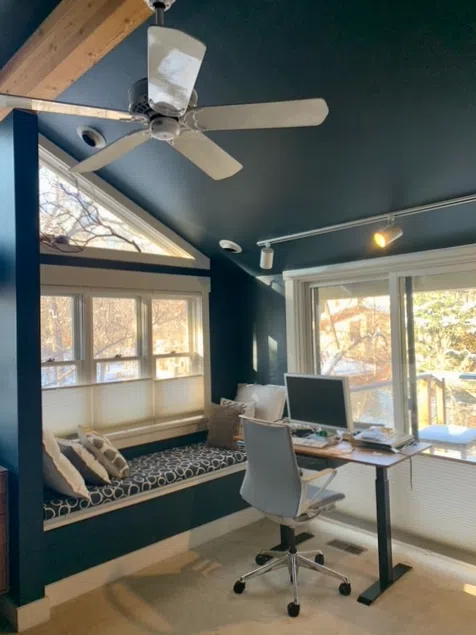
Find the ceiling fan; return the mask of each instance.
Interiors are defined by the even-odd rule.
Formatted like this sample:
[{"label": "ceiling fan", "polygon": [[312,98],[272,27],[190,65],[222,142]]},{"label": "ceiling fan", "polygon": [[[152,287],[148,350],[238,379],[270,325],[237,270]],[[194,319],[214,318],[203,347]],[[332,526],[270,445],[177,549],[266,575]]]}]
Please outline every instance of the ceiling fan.
[{"label": "ceiling fan", "polygon": [[145,128],[132,131],[72,168],[72,172],[80,173],[96,171],[149,140],[154,139],[166,142],[212,178],[218,180],[232,176],[242,169],[242,165],[203,133],[207,131],[299,127],[320,125],[325,119],[329,111],[326,102],[321,98],[254,104],[202,107],[197,107],[197,94],[194,87],[207,47],[200,41],[181,31],[164,27],[164,13],[176,0],[144,0],[156,13],[156,25],[148,28],[148,77],[135,83],[129,91],[129,112],[66,103],[0,93],[0,108],[17,108],[39,112],[73,115],[142,124]]}]

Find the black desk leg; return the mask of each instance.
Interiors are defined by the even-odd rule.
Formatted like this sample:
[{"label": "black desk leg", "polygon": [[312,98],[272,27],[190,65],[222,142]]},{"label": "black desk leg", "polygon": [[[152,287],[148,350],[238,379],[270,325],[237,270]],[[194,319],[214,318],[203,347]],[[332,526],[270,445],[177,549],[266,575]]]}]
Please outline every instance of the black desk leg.
[{"label": "black desk leg", "polygon": [[362,603],[369,606],[387,589],[412,568],[408,565],[402,564],[393,565],[391,533],[390,507],[389,488],[387,468],[381,467],[376,467],[376,495],[377,517],[378,546],[379,568],[379,580],[358,597],[358,602]]},{"label": "black desk leg", "polygon": [[[315,536],[312,534],[307,532],[303,532],[297,535],[293,538],[294,530],[286,526],[280,525],[280,544],[273,547],[269,550],[276,551],[280,551],[285,552],[289,550],[290,546],[296,546],[300,544],[305,541],[312,539]],[[270,556],[261,555],[263,565],[268,561],[272,559]]]}]

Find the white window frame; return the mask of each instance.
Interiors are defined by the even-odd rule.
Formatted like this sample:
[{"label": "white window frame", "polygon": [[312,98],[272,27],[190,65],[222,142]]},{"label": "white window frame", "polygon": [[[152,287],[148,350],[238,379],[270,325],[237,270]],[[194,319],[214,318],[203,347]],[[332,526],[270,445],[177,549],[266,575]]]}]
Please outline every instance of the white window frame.
[{"label": "white window frame", "polygon": [[[208,277],[109,270],[65,266],[41,265],[41,295],[82,295],[85,299],[83,310],[88,310],[88,298],[97,297],[128,297],[141,298],[144,303],[151,303],[152,298],[192,298],[196,311],[200,310],[200,315],[194,318],[194,331],[200,330],[200,338],[194,333],[195,342],[201,340],[201,350],[195,351],[202,354],[202,369],[198,375],[203,376],[205,413],[210,403],[211,396],[210,342],[209,327],[209,301],[210,281]],[[164,422],[146,421],[140,426],[135,425],[107,433],[119,447],[130,446],[154,441],[163,438],[185,434],[204,428],[205,419],[204,415],[193,417],[187,416],[176,420]],[[91,381],[97,360],[93,360],[91,332],[83,344],[83,352],[87,347],[84,363],[83,381],[74,385],[91,386],[102,385]],[[148,348],[140,358],[150,365],[143,373],[140,379],[123,380],[128,383],[141,380],[147,377],[155,381],[163,381],[155,377],[155,359],[152,349],[151,314],[149,310],[148,315],[149,324],[145,328],[149,329]],[[47,388],[42,390],[67,390],[71,387],[57,388]],[[89,301],[89,311],[93,307]],[[92,322],[90,318],[88,322],[92,327]],[[195,375],[187,375],[178,379]],[[120,382],[106,382],[110,384]]]},{"label": "white window frame", "polygon": [[103,259],[124,262],[130,262],[202,269],[210,269],[209,259],[170,229],[107,183],[94,173],[73,175],[68,169],[78,163],[70,156],[40,134],[39,139],[39,158],[42,163],[72,185],[78,185],[82,192],[123,220],[130,226],[146,236],[152,241],[162,246],[174,255],[169,256],[91,247],[85,247],[81,252],[62,252],[41,243],[41,253],[78,258]]},{"label": "white window frame", "polygon": [[73,337],[73,351],[74,355],[72,360],[59,360],[51,361],[48,359],[41,359],[41,368],[68,366],[74,366],[76,370],[79,383],[84,375],[84,361],[81,356],[82,344],[82,337],[80,325],[81,324],[82,306],[81,297],[77,294],[64,291],[60,292],[54,292],[51,290],[46,290],[41,296],[71,297],[73,302],[72,307]]},{"label": "white window frame", "polygon": [[154,300],[183,299],[189,300],[188,307],[189,347],[188,352],[182,353],[166,353],[160,354],[154,353],[153,331],[152,320],[152,311],[150,305],[148,313],[149,317],[150,345],[151,370],[153,378],[157,379],[156,370],[156,364],[158,359],[166,359],[184,357],[190,359],[192,366],[197,355],[201,358],[200,367],[200,372],[192,373],[186,376],[202,375],[203,361],[203,348],[202,337],[200,337],[200,327],[203,312],[202,303],[197,302],[197,296],[181,294],[163,293],[161,294],[154,294],[150,299],[151,305]]},{"label": "white window frame", "polygon": [[409,430],[409,419],[406,413],[407,394],[405,340],[405,331],[402,310],[403,296],[402,281],[407,277],[454,272],[474,272],[476,277],[476,258],[475,245],[471,245],[399,255],[282,272],[285,283],[287,337],[287,352],[288,372],[313,373],[313,365],[311,317],[311,288],[370,281],[381,279],[388,279],[391,311],[392,375],[394,406],[395,429],[401,432]]}]

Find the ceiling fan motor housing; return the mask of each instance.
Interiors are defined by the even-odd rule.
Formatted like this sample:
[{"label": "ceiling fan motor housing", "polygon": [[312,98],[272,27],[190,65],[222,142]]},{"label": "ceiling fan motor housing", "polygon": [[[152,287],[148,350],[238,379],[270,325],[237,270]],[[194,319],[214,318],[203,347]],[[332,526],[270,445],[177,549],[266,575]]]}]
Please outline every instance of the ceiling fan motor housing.
[{"label": "ceiling fan motor housing", "polygon": [[151,121],[150,131],[152,136],[156,139],[164,141],[171,141],[180,135],[180,126],[176,119],[165,117],[160,117],[160,116]]}]

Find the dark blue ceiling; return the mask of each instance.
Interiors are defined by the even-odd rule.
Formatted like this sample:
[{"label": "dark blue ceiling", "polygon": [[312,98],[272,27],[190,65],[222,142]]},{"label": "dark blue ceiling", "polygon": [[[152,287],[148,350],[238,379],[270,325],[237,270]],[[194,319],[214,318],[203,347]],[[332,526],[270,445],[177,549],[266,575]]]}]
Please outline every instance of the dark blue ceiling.
[{"label": "dark blue ceiling", "polygon": [[[391,2],[343,0],[339,2],[272,0],[243,0],[223,3],[218,0],[179,0],[166,15],[166,25],[184,30],[204,41],[209,47],[197,84],[200,105],[324,97],[331,111],[327,121],[319,128],[215,133],[209,135],[244,165],[242,172],[228,180],[216,183],[164,144],[152,141],[100,172],[104,178],[209,255],[215,255],[219,238],[229,238],[242,244],[245,253],[233,259],[250,271],[258,272],[259,250],[254,243],[266,237],[304,230],[476,191],[476,7],[474,2],[450,1]],[[64,100],[126,109],[128,87],[146,74],[146,24],[64,93]],[[405,236],[394,245],[391,253],[476,242],[476,207],[468,206],[405,220]],[[372,256],[369,227],[277,246],[275,270]],[[5,61],[57,2],[18,3],[4,0],[0,30],[0,61]],[[78,159],[91,153],[76,136],[76,126],[88,122],[71,117],[41,116],[40,131]],[[93,122],[111,142],[131,127],[126,124]]]}]

